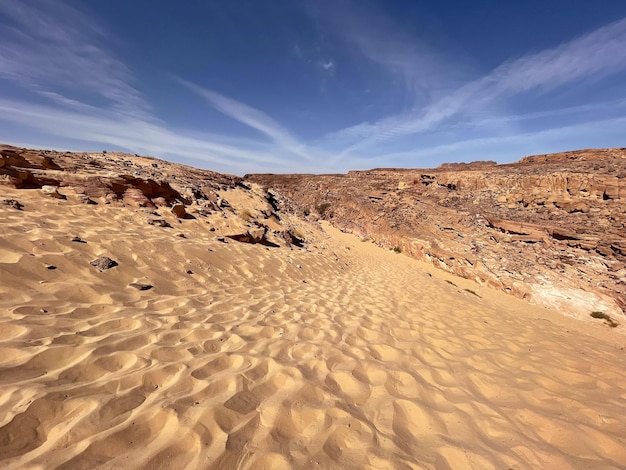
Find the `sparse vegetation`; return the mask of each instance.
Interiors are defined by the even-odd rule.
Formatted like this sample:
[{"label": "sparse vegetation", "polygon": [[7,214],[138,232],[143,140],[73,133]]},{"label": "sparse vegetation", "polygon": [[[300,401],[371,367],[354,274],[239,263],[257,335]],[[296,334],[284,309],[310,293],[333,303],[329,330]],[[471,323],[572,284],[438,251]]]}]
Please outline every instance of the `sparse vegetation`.
[{"label": "sparse vegetation", "polygon": [[601,319],[605,320],[605,322],[609,327],[614,328],[620,325],[607,314],[603,312],[599,311],[595,311],[590,314],[590,316],[597,319]]},{"label": "sparse vegetation", "polygon": [[304,216],[307,217],[310,215],[310,210],[308,209],[306,209],[302,212],[304,212]]},{"label": "sparse vegetation", "polygon": [[319,215],[321,216],[325,215],[324,214],[328,209],[331,205],[330,203],[326,202],[327,203],[322,203],[317,206],[316,209]]},{"label": "sparse vegetation", "polygon": [[402,251],[400,247],[397,246],[393,248],[392,251],[396,253],[401,253],[401,251]]},{"label": "sparse vegetation", "polygon": [[359,240],[362,242],[368,242],[370,239],[367,237],[363,237]]}]

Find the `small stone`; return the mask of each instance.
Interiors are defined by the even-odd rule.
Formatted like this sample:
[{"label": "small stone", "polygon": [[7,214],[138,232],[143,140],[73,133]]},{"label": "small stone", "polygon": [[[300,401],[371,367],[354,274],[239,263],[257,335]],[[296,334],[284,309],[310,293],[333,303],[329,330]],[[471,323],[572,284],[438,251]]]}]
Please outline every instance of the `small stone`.
[{"label": "small stone", "polygon": [[42,185],[41,190],[42,194],[49,197],[60,199],[67,199],[65,195],[63,195],[58,192],[58,188],[56,186],[48,185]]},{"label": "small stone", "polygon": [[217,239],[217,241],[224,243],[226,243],[226,241],[224,237],[222,236],[218,236]]},{"label": "small stone", "polygon": [[88,243],[79,237],[78,236],[74,236],[71,240],[72,242],[83,243]]},{"label": "small stone", "polygon": [[14,199],[4,199],[2,202],[3,204],[11,207],[17,210],[23,210],[23,205],[18,201]]},{"label": "small stone", "polygon": [[154,286],[149,284],[139,283],[130,283],[129,286],[141,291],[144,291],[152,289]]},{"label": "small stone", "polygon": [[193,274],[195,273],[191,270],[187,270],[186,273],[187,274]]},{"label": "small stone", "polygon": [[48,265],[45,267],[49,270],[55,270],[58,268],[54,265]]},{"label": "small stone", "polygon": [[187,236],[183,233],[178,233],[177,236],[181,238],[187,238]]},{"label": "small stone", "polygon": [[171,228],[171,226],[168,222],[163,219],[149,219],[147,223],[150,225],[158,226],[167,228]]},{"label": "small stone", "polygon": [[84,204],[93,205],[97,205],[97,203],[88,196],[85,194],[78,194],[77,196],[80,203]]},{"label": "small stone", "polygon": [[118,263],[110,258],[106,257],[100,257],[96,259],[91,261],[90,264],[95,267],[96,267],[101,270],[105,270],[118,266]]}]

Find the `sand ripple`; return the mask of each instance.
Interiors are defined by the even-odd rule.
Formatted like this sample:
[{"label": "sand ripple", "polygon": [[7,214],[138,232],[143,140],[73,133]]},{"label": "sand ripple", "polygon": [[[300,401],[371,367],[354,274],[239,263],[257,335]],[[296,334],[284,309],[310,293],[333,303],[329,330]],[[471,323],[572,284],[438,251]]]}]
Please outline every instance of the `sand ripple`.
[{"label": "sand ripple", "polygon": [[[110,225],[106,231],[80,211],[85,220],[70,227],[89,243],[71,244],[65,226],[38,228],[33,217],[28,236],[3,224],[0,263],[0,453],[3,468],[170,468],[453,468],[625,468],[626,460],[626,363],[623,338],[614,332],[541,310],[460,279],[454,283],[477,290],[481,298],[445,282],[445,276],[415,262],[336,232],[318,246],[322,253],[217,243],[199,221],[186,240],[154,227],[127,225],[127,214],[109,209]],[[103,253],[114,253],[121,266],[109,272],[97,272],[87,262]],[[143,292],[126,287],[137,280],[148,279],[156,288]],[[124,227],[127,239],[121,248],[110,227]],[[331,248],[343,252],[337,260],[329,255]],[[44,268],[47,262],[58,266],[53,272]],[[24,223],[11,214],[15,227]]]}]

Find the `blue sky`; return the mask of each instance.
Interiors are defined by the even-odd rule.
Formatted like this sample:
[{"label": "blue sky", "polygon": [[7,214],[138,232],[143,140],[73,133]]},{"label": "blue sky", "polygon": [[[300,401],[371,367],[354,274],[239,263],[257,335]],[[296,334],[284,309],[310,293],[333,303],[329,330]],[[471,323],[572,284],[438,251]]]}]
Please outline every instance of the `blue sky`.
[{"label": "blue sky", "polygon": [[32,147],[98,151],[104,149],[149,155],[228,173],[273,172],[337,172],[378,167],[431,167],[443,162],[482,160],[513,161],[526,155],[593,147],[626,147],[626,4],[623,0],[581,1],[549,0],[503,1],[263,0],[213,1],[111,0],[96,2],[49,0],[0,0],[0,141]]}]

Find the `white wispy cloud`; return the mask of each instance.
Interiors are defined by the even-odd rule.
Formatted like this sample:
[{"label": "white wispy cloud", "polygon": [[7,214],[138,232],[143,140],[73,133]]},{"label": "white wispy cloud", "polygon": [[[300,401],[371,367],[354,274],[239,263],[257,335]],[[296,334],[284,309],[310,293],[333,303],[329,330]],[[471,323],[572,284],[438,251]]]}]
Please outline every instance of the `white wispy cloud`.
[{"label": "white wispy cloud", "polygon": [[421,149],[381,154],[377,158],[381,160],[394,162],[398,165],[416,166],[417,162],[430,161],[454,161],[459,159],[466,161],[492,159],[499,161],[515,161],[527,155],[580,149],[585,146],[584,142],[593,142],[593,147],[604,147],[619,146],[623,139],[623,133],[626,128],[626,118],[622,117],[588,121],[575,124],[550,127],[540,131],[522,132],[504,135],[462,139],[454,142],[432,146]]},{"label": "white wispy cloud", "polygon": [[[360,56],[375,64],[391,78],[391,84],[403,88],[409,109],[467,74],[469,67],[464,57],[449,55],[446,51],[433,46],[433,41],[424,33],[423,37],[416,31],[408,32],[398,21],[387,14],[382,1],[379,6],[373,2],[346,0],[310,2],[307,6],[313,18],[324,25],[323,31],[332,31],[335,41],[343,43],[348,49],[357,51]],[[422,22],[427,25],[427,19],[415,18],[414,22],[418,25]]]},{"label": "white wispy cloud", "polygon": [[274,119],[262,111],[243,103],[203,87],[194,84],[182,79],[178,81],[195,93],[202,97],[213,107],[222,113],[262,133],[271,139],[283,148],[297,155],[306,159],[311,160],[308,150],[291,132]]},{"label": "white wispy cloud", "polygon": [[[289,51],[325,87],[341,82],[343,72],[352,65],[361,72],[381,69],[384,80],[363,81],[375,93],[384,87],[402,90],[398,113],[336,131],[317,141],[302,139],[268,112],[182,78],[175,78],[170,94],[191,91],[219,113],[256,131],[251,138],[221,136],[198,129],[210,129],[211,122],[194,121],[193,127],[175,128],[160,118],[144,90],[140,77],[113,52],[112,46],[123,48],[89,12],[85,3],[50,0],[0,0],[0,128],[0,140],[10,140],[9,125],[33,130],[42,142],[48,136],[106,148],[112,145],[133,152],[178,159],[193,159],[220,170],[238,173],[257,171],[332,171],[399,164],[414,159],[462,153],[464,148],[475,154],[522,143],[527,139],[550,145],[558,139],[583,143],[575,137],[585,136],[588,143],[593,135],[615,136],[625,123],[615,110],[625,103],[593,104],[512,115],[506,105],[511,98],[540,95],[580,84],[587,85],[615,74],[626,72],[626,19],[618,21],[554,47],[506,61],[481,76],[471,75],[465,63],[402,29],[380,9],[348,0],[320,2],[324,25],[332,29],[318,45],[296,43]],[[556,118],[550,129],[530,134],[516,128],[518,123]],[[393,145],[411,134],[431,138],[416,152],[400,152],[407,147]],[[432,134],[459,131],[451,142],[443,145]],[[585,125],[559,117],[588,112]],[[329,101],[339,96],[335,87],[325,96]],[[8,90],[22,89],[13,96]],[[334,40],[341,36],[341,45]]]},{"label": "white wispy cloud", "polygon": [[198,160],[232,170],[243,167],[259,169],[269,165],[279,168],[289,168],[289,159],[284,155],[277,153],[275,149],[267,146],[261,147],[253,142],[248,142],[249,148],[244,148],[242,139],[238,139],[232,144],[222,143],[219,136],[209,134],[198,137],[190,137],[182,131],[177,131],[156,123],[143,121],[130,117],[120,119],[119,115],[105,112],[87,113],[71,109],[63,110],[52,106],[32,104],[14,100],[0,99],[0,119],[30,127],[51,135],[84,141],[102,143],[106,146],[116,146],[127,149],[133,152],[151,155],[167,155]]},{"label": "white wispy cloud", "polygon": [[325,70],[332,73],[335,69],[336,66],[335,65],[334,61],[331,59],[327,60],[329,61],[325,61],[320,63],[320,67]]},{"label": "white wispy cloud", "polygon": [[548,91],[566,85],[584,82],[589,83],[626,70],[626,18],[600,28],[556,47],[506,62],[481,78],[471,81],[451,92],[444,97],[418,109],[384,118],[374,123],[365,122],[339,131],[329,135],[327,139],[354,143],[342,152],[344,156],[356,150],[407,135],[419,133],[434,129],[450,118],[464,115],[482,109],[497,99],[531,91]]},{"label": "white wispy cloud", "polygon": [[132,84],[133,76],[124,63],[114,57],[102,44],[107,39],[102,27],[87,14],[65,3],[55,1],[35,0],[27,2],[19,0],[3,0],[0,4],[0,14],[11,22],[4,26],[0,48],[0,79],[9,80],[33,92],[52,98],[62,98],[67,101],[57,100],[60,104],[76,105],[76,100],[70,100],[79,95],[104,102],[114,110],[146,119],[151,117],[150,108],[142,95]]},{"label": "white wispy cloud", "polygon": [[[190,129],[173,129],[156,116],[146,96],[133,85],[139,82],[131,70],[111,52],[107,31],[87,12],[56,0],[1,0],[0,5],[0,19],[3,23],[3,37],[0,43],[0,83],[4,80],[30,93],[29,98],[20,100],[0,92],[0,120],[35,131],[40,137],[44,135],[105,146],[117,146],[132,152],[186,159],[194,159],[226,171],[265,171],[269,168],[295,170],[303,158],[310,158],[306,147],[282,125],[261,111],[215,92],[181,80],[185,86],[201,96],[218,111],[261,132],[269,141],[227,137]],[[0,137],[10,142],[11,136],[0,131]]]},{"label": "white wispy cloud", "polygon": [[583,79],[596,81],[616,72],[626,70],[626,19],[622,19],[559,46],[520,58],[501,65],[484,79],[486,86],[495,85],[494,93],[500,91],[520,92],[539,87],[548,90]]}]

